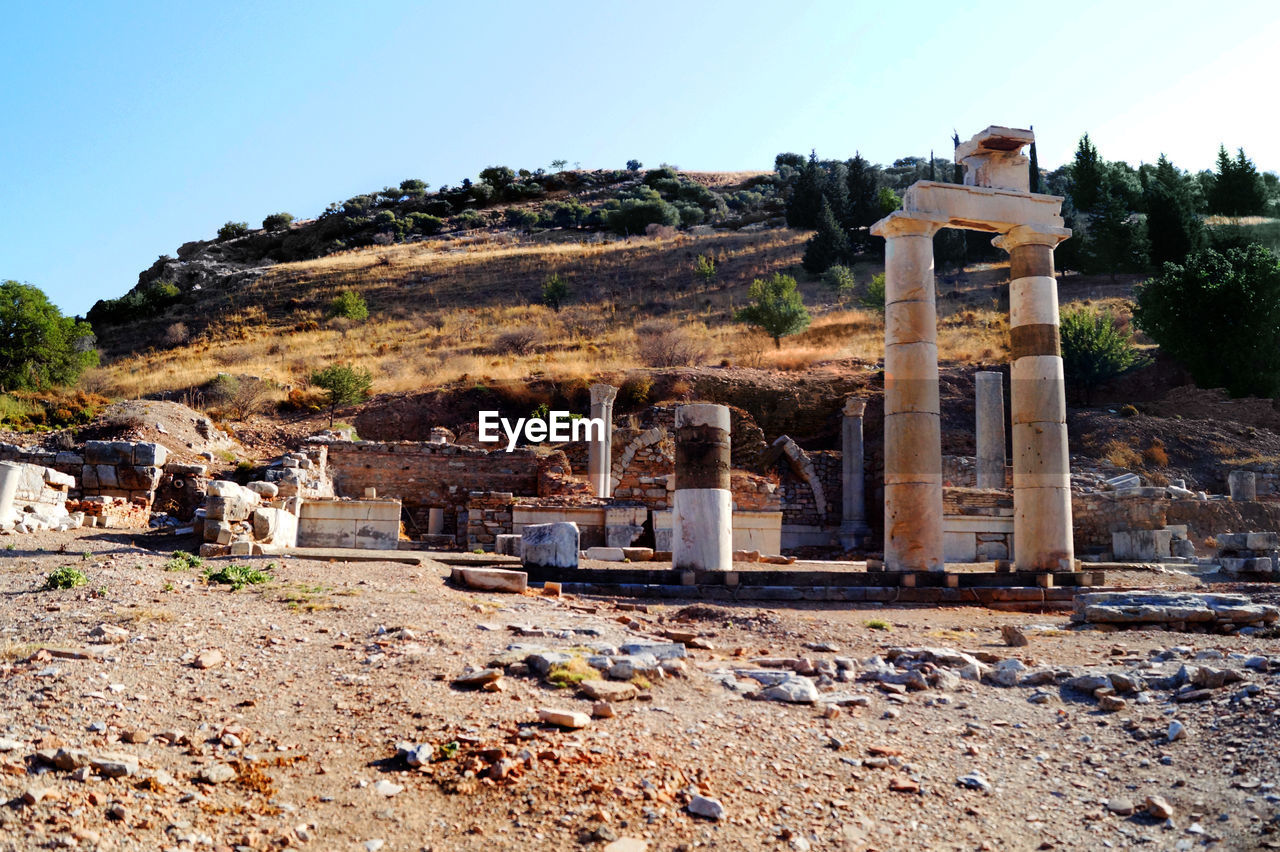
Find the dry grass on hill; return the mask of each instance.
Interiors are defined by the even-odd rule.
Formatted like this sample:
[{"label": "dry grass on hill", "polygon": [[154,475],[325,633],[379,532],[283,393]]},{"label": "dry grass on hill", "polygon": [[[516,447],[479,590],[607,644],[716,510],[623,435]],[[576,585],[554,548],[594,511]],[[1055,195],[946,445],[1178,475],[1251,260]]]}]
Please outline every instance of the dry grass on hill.
[{"label": "dry grass on hill", "polygon": [[[104,394],[129,398],[196,387],[221,372],[264,377],[287,388],[303,386],[312,372],[333,361],[352,362],[372,371],[375,393],[410,391],[468,381],[518,381],[534,376],[563,380],[648,366],[728,363],[783,370],[803,370],[821,361],[851,358],[875,364],[883,356],[883,317],[875,311],[850,308],[798,269],[806,233],[775,230],[606,241],[548,241],[489,235],[353,251],[301,263],[281,264],[243,291],[207,295],[208,303],[187,310],[217,319],[185,344],[124,356],[85,377],[85,386]],[[979,272],[972,293],[953,283],[939,303],[939,351],[942,362],[992,364],[1007,358],[1008,316],[985,290],[1004,270]],[[808,331],[785,339],[780,351],[764,335],[732,321],[733,312],[745,304],[750,281],[779,270],[796,275],[814,320]],[[371,317],[364,323],[325,319],[326,308],[337,293],[350,289],[367,299]],[[544,280],[558,273],[570,286],[573,300],[558,313],[537,303]],[[716,258],[715,281],[698,281],[692,267],[699,254]],[[863,286],[879,268],[868,262],[854,270]]]}]

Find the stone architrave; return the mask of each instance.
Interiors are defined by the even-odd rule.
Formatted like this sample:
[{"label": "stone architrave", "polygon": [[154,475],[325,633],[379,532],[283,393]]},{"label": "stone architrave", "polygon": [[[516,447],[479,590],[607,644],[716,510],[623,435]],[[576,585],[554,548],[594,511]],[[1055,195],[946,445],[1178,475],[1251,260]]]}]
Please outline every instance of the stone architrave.
[{"label": "stone architrave", "polygon": [[847,550],[864,547],[870,538],[871,531],[866,521],[864,436],[863,421],[867,400],[852,397],[847,399],[842,411],[842,522],[839,533],[841,545]]},{"label": "stone architrave", "polygon": [[617,388],[606,384],[595,384],[590,386],[590,417],[594,420],[600,420],[604,423],[603,435],[593,436],[589,445],[588,468],[588,479],[596,497],[607,498],[611,495],[611,452],[613,425],[612,420],[613,405],[617,394]]},{"label": "stone architrave", "polygon": [[689,404],[676,407],[675,416],[675,480],[673,538],[673,567],[677,569],[727,572],[732,570],[732,498],[730,488],[730,415],[727,406],[711,404]]},{"label": "stone architrave", "polygon": [[994,371],[979,371],[975,377],[976,463],[976,486],[981,489],[1004,489],[1006,482],[1005,421],[1002,374]]},{"label": "stone architrave", "polygon": [[939,226],[938,222],[899,211],[875,224],[872,233],[886,238],[884,482],[885,497],[884,566],[889,571],[944,571],[942,474],[933,237]]},{"label": "stone architrave", "polygon": [[1014,560],[1018,571],[1073,571],[1074,557],[1064,372],[1060,346],[1057,286],[1053,264],[1053,248],[1070,233],[1058,228],[1019,226],[992,241],[1010,254],[1010,336],[1012,352],[1011,381],[1011,419],[1014,438]]}]

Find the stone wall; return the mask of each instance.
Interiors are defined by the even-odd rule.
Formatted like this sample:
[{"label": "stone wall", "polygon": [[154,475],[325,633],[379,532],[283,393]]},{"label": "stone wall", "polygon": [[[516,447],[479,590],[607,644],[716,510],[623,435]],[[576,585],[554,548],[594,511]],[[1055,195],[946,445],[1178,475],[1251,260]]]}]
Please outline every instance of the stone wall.
[{"label": "stone wall", "polygon": [[497,535],[512,533],[512,508],[516,497],[510,492],[474,492],[469,494],[466,506],[466,539],[465,544],[467,551],[479,548],[489,551],[493,550]]},{"label": "stone wall", "polygon": [[9,461],[45,467],[73,477],[76,483],[68,490],[71,497],[101,496],[139,502],[150,509],[167,461],[168,451],[163,445],[147,442],[134,443],[119,441],[88,441],[82,451],[53,452],[37,448],[24,448],[9,444],[0,444],[0,461]]},{"label": "stone wall", "polygon": [[1200,547],[1205,539],[1229,532],[1280,531],[1280,502],[1266,501],[1234,502],[1224,499],[1201,500],[1195,499],[1175,499],[1140,496],[1116,496],[1107,492],[1073,494],[1073,516],[1075,549],[1081,554],[1103,554],[1111,552],[1113,532],[1162,529],[1168,525],[1187,525],[1190,540]]}]

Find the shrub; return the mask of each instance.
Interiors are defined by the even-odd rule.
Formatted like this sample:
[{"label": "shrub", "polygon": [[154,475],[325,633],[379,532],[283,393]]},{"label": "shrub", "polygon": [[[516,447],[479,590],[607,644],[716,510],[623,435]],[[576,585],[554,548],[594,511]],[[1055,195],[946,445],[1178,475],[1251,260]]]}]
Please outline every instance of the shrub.
[{"label": "shrub", "polygon": [[[211,567],[205,569],[205,578],[207,582],[228,585],[235,591],[239,591],[246,586],[266,583],[271,580],[271,576],[267,573],[246,565],[231,564],[219,569]],[[268,572],[274,568],[274,563],[270,563],[266,567]]]},{"label": "shrub", "polygon": [[633,374],[626,377],[619,388],[619,396],[628,403],[635,406],[643,406],[648,403],[653,385],[653,380],[650,376],[643,374]]},{"label": "shrub", "polygon": [[363,297],[357,292],[350,290],[345,290],[332,300],[327,315],[329,319],[340,317],[356,322],[362,322],[368,319],[369,313],[367,305]]},{"label": "shrub", "polygon": [[420,196],[426,192],[428,188],[428,184],[420,179],[406,179],[400,183],[399,188],[405,195],[412,197]]},{"label": "shrub", "polygon": [[538,226],[542,218],[537,211],[526,208],[508,208],[504,214],[506,222],[513,227],[525,230],[529,230]]},{"label": "shrub", "polygon": [[716,264],[714,258],[708,254],[704,254],[698,256],[695,260],[693,269],[695,277],[704,284],[709,285],[715,281],[717,273]]},{"label": "shrub", "polygon": [[541,303],[558,313],[570,297],[570,289],[568,283],[557,274],[552,274],[544,283],[541,290]]},{"label": "shrub", "polygon": [[883,313],[886,305],[886,281],[884,273],[876,273],[872,278],[867,287],[866,293],[858,300],[861,307]]},{"label": "shrub", "polygon": [[841,298],[845,298],[853,292],[856,286],[856,280],[852,270],[845,265],[837,264],[828,268],[822,276],[823,283]]},{"label": "shrub", "polygon": [[483,213],[475,210],[465,210],[453,217],[452,222],[455,227],[462,230],[471,230],[483,227],[487,224],[487,220]]},{"label": "shrub", "polygon": [[80,570],[72,566],[61,566],[47,575],[44,588],[48,590],[59,589],[70,589],[85,585],[88,581],[87,576]]},{"label": "shrub", "polygon": [[780,348],[780,337],[796,334],[809,326],[811,319],[793,277],[776,272],[769,279],[755,279],[750,286],[749,293],[750,305],[738,311],[735,318],[740,322],[744,322],[761,328],[774,340],[775,348]]},{"label": "shrub", "polygon": [[696,366],[703,363],[710,357],[711,351],[705,328],[699,325],[684,325],[671,320],[662,319],[645,322],[636,328],[637,347],[640,360],[647,366],[658,367]]},{"label": "shrub", "polygon": [[421,234],[430,236],[439,233],[443,227],[444,221],[440,217],[426,213],[418,212],[408,214],[406,220],[411,228]]},{"label": "shrub", "polygon": [[1166,263],[1161,273],[1138,288],[1134,323],[1190,371],[1197,385],[1205,388],[1224,387],[1234,396],[1252,395],[1270,397],[1280,395],[1280,259],[1258,244],[1219,253],[1211,249],[1191,253],[1183,264]]},{"label": "shrub", "polygon": [[164,336],[164,344],[171,346],[179,346],[189,341],[190,337],[190,333],[187,326],[181,322],[176,322],[167,327]]},{"label": "shrub", "polygon": [[1062,312],[1060,334],[1064,373],[1067,382],[1083,390],[1087,402],[1093,390],[1101,384],[1116,378],[1146,362],[1135,347],[1129,334],[1123,329],[1114,315],[1109,312],[1094,313],[1084,308]]},{"label": "shrub", "polygon": [[281,212],[267,215],[262,222],[263,230],[272,231],[287,229],[293,222],[295,217],[291,214],[287,212]]},{"label": "shrub", "polygon": [[332,426],[336,408],[341,405],[347,405],[362,401],[371,393],[372,378],[369,370],[345,364],[336,363],[312,374],[311,383],[327,392],[327,401],[330,412],[330,426]]},{"label": "shrub", "polygon": [[625,235],[643,234],[651,224],[673,227],[678,226],[681,220],[680,211],[672,204],[662,199],[658,192],[649,188],[641,188],[633,196],[614,203],[605,213],[608,226],[617,233]]},{"label": "shrub", "polygon": [[248,233],[249,229],[247,222],[238,222],[228,221],[218,230],[217,234],[218,240],[226,240],[244,236]]},{"label": "shrub", "polygon": [[1158,439],[1154,439],[1151,445],[1143,451],[1143,459],[1146,464],[1155,467],[1166,467],[1169,463],[1169,459],[1168,454],[1162,442]]},{"label": "shrub", "polygon": [[509,329],[498,335],[493,344],[492,349],[495,354],[506,354],[527,355],[532,353],[546,338],[545,332],[540,327],[533,325],[525,325]]},{"label": "shrub", "polygon": [[631,159],[626,162],[626,170],[633,172],[637,172],[644,166],[638,159]]}]

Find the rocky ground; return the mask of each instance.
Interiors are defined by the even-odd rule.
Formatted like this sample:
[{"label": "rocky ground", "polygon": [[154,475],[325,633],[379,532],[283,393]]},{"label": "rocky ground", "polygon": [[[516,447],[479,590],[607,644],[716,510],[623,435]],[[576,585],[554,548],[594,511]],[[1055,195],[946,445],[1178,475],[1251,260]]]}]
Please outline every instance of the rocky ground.
[{"label": "rocky ground", "polygon": [[[1232,635],[1078,629],[1062,613],[1028,614],[984,610],[796,605],[768,608],[476,593],[446,586],[444,564],[342,563],[254,559],[266,581],[239,589],[206,579],[202,568],[169,563],[173,541],[89,529],[18,538],[0,558],[0,733],[0,850],[64,848],[131,850],[301,847],[326,850],[651,849],[1279,849],[1280,640],[1274,630]],[[87,584],[67,590],[42,590],[49,573],[64,565],[83,570]],[[1018,627],[1030,644],[1011,648],[1003,627]]]}]

